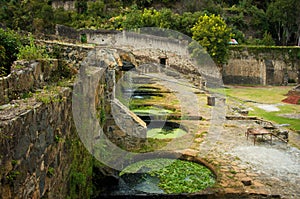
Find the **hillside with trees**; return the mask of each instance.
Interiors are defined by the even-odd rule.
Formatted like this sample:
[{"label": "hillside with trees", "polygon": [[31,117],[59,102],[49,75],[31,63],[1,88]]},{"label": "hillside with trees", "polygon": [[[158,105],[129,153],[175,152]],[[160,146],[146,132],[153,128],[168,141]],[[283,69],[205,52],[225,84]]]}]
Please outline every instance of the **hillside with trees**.
[{"label": "hillside with trees", "polygon": [[153,26],[177,30],[192,37],[191,28],[194,26],[200,16],[213,14],[220,15],[231,29],[239,43],[265,45],[275,44],[278,45],[298,45],[300,34],[300,1],[296,0],[269,0],[265,1],[253,0],[219,0],[215,1],[209,0],[191,0],[187,1],[181,0],[116,0],[79,0],[73,1],[74,9],[55,8],[53,5],[58,0],[1,0],[0,23],[5,27],[15,30],[19,29],[35,33],[39,33],[54,34],[55,23],[70,26],[79,29],[130,29],[148,26]]},{"label": "hillside with trees", "polygon": [[183,0],[80,0],[73,1],[58,0],[0,0],[0,26],[7,31],[0,31],[0,55],[2,74],[8,74],[11,63],[17,58],[17,54],[22,45],[28,44],[28,38],[19,38],[12,30],[19,32],[24,31],[29,32],[35,35],[38,34],[46,35],[55,34],[55,25],[59,24],[68,26],[78,29],[130,30],[145,27],[158,27],[168,29],[176,30],[191,37],[197,41],[206,49],[217,64],[226,63],[228,42],[231,38],[235,38],[239,44],[250,45],[281,46],[283,45],[300,46],[300,0],[269,0],[265,1],[253,0],[191,0],[187,1]]}]

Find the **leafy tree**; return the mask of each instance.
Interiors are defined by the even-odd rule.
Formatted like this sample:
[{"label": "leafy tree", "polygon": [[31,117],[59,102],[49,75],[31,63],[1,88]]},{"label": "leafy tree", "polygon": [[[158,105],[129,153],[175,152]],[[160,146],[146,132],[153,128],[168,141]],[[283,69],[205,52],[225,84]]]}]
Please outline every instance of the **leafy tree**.
[{"label": "leafy tree", "polygon": [[219,16],[217,16],[213,14],[214,15],[207,16],[209,15],[206,15],[199,17],[198,21],[192,29],[193,39],[199,42],[199,43],[210,55],[217,65],[221,65],[227,61],[228,55],[228,43],[230,39],[231,31],[231,29],[227,27],[227,26],[224,20]]},{"label": "leafy tree", "polygon": [[0,57],[0,72],[2,75],[6,75],[10,73],[10,68],[13,62],[17,59],[17,55],[19,51],[19,49],[22,45],[22,38],[15,32],[11,30],[6,30],[0,29],[0,52],[1,50]]},{"label": "leafy tree", "polygon": [[192,36],[192,32],[191,30],[192,28],[196,23],[199,17],[203,15],[203,13],[201,12],[193,12],[195,13],[188,12],[184,12],[180,17],[180,23],[177,30],[180,32],[189,36]]},{"label": "leafy tree", "polygon": [[87,10],[88,15],[94,17],[105,17],[105,11],[104,13],[105,7],[105,5],[103,0],[97,0],[93,2],[92,1],[88,2],[87,7],[88,7]]},{"label": "leafy tree", "polygon": [[171,28],[175,30],[177,29],[180,21],[179,19],[179,15],[174,13],[169,9],[164,8],[157,12],[156,11],[155,20],[155,24],[157,27],[169,29]]},{"label": "leafy tree", "polygon": [[55,10],[54,13],[54,21],[58,24],[66,25],[69,24],[72,19],[71,16],[72,16],[72,12],[68,11],[64,11],[64,9],[63,8],[59,8]]},{"label": "leafy tree", "polygon": [[[260,9],[259,9],[255,6],[251,6],[250,9],[248,9],[249,14],[251,15],[251,19],[250,24],[253,29],[258,31],[257,32],[261,35],[260,36],[265,33],[265,32],[269,30],[269,26],[267,16],[264,10]],[[258,34],[257,36],[259,36]]]},{"label": "leafy tree", "polygon": [[142,11],[140,10],[134,9],[134,10],[130,12],[121,18],[117,18],[121,20],[122,20],[121,25],[123,29],[125,29],[129,30],[138,28],[143,27],[142,15]]},{"label": "leafy tree", "polygon": [[77,13],[80,14],[86,13],[88,7],[87,5],[87,1],[85,0],[76,0],[75,3],[75,8],[77,9]]},{"label": "leafy tree", "polygon": [[267,10],[267,16],[271,25],[273,31],[271,31],[276,33],[276,35],[273,35],[281,45],[287,45],[292,37],[293,34],[296,34],[299,38],[300,36],[300,26],[299,22],[300,14],[300,1],[298,0],[276,0],[272,2],[271,2]]}]

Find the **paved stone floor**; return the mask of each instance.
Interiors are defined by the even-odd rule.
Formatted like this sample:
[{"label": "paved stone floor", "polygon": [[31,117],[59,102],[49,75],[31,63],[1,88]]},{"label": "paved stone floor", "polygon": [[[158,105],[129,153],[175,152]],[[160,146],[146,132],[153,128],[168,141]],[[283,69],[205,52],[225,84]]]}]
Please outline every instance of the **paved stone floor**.
[{"label": "paved stone floor", "polygon": [[[300,198],[300,150],[273,137],[272,143],[267,139],[259,139],[255,146],[254,145],[252,136],[247,140],[245,133],[249,127],[259,127],[259,124],[254,120],[226,120],[224,116],[229,115],[241,116],[235,113],[232,108],[237,102],[225,98],[226,102],[220,98],[216,98],[216,106],[207,106],[207,93],[202,93],[193,87],[185,86],[189,84],[185,79],[165,77],[161,74],[158,83],[176,92],[182,107],[181,114],[189,116],[202,116],[204,120],[184,120],[180,122],[188,127],[192,135],[183,136],[174,145],[170,144],[169,149],[175,149],[186,154],[203,158],[216,169],[218,177],[218,184],[219,190],[229,193],[255,193],[269,195],[277,195],[283,198]],[[290,132],[290,136],[294,142],[300,144],[300,135],[295,132]],[[180,147],[180,142],[184,144]],[[165,79],[169,81],[162,81]]]}]

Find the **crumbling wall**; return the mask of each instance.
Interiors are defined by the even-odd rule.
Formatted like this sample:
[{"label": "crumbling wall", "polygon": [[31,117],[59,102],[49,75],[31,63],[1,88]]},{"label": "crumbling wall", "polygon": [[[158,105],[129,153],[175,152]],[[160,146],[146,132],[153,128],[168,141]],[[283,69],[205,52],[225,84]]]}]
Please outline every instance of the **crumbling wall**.
[{"label": "crumbling wall", "polygon": [[41,60],[37,61],[15,61],[12,67],[12,72],[8,76],[0,78],[0,105],[7,103],[12,100],[22,97],[27,92],[32,91],[38,88],[41,88],[46,85],[48,81],[50,81],[52,74],[57,70],[58,66],[58,60]]},{"label": "crumbling wall", "polygon": [[[70,194],[70,187],[72,182],[75,187],[77,182],[73,182],[71,176],[82,170],[75,170],[80,167],[86,171],[91,168],[92,160],[91,156],[87,153],[85,148],[81,146],[77,136],[72,117],[71,101],[72,97],[70,88],[63,88],[56,90],[56,94],[50,93],[38,93],[42,100],[37,100],[38,97],[24,100],[18,100],[6,107],[0,110],[0,174],[0,198],[64,198]],[[78,197],[87,197],[88,193],[83,189],[91,183],[86,180],[86,184],[81,187]],[[84,175],[82,173],[82,178],[91,178],[92,173]],[[45,99],[51,99],[50,101]]]},{"label": "crumbling wall", "polygon": [[300,60],[300,49],[298,48],[280,47],[276,48],[268,47],[234,47],[230,49],[230,56],[228,64],[224,65],[222,70],[223,80],[225,84],[246,84],[269,85],[285,85],[290,82],[293,83],[299,82]]}]

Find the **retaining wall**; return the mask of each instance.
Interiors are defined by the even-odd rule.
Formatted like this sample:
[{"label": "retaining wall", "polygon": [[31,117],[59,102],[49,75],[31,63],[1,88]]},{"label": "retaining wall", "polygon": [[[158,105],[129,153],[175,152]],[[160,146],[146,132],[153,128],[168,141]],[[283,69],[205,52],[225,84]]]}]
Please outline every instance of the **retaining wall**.
[{"label": "retaining wall", "polygon": [[51,78],[51,77],[58,67],[58,60],[49,60],[47,61],[41,60],[37,61],[17,61],[13,64],[11,73],[8,76],[0,78],[0,105],[7,103],[12,100],[20,97],[27,92],[32,91],[38,88],[43,88]]},{"label": "retaining wall", "polygon": [[[26,100],[18,100],[13,104],[5,108],[0,110],[0,179],[0,198],[64,198],[70,194],[70,186],[72,179],[71,170],[79,169],[77,172],[81,171],[78,165],[84,170],[90,169],[92,162],[91,156],[87,153],[85,148],[80,145],[73,122],[71,105],[72,93],[70,88],[62,88],[54,95],[50,93],[44,95],[54,100],[52,100],[47,103],[40,102],[33,98]],[[87,193],[84,189],[85,185],[78,190],[78,197],[86,197]],[[86,187],[90,183],[86,182]],[[83,176],[87,178],[92,176]]]},{"label": "retaining wall", "polygon": [[292,47],[280,47],[276,48],[268,47],[235,47],[230,49],[230,58],[227,64],[223,66],[222,76],[225,84],[239,84],[274,85],[285,85],[290,82],[294,82],[295,83],[300,81],[299,74],[300,76],[300,48]]}]

